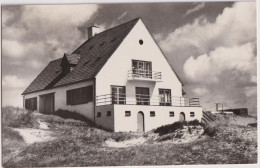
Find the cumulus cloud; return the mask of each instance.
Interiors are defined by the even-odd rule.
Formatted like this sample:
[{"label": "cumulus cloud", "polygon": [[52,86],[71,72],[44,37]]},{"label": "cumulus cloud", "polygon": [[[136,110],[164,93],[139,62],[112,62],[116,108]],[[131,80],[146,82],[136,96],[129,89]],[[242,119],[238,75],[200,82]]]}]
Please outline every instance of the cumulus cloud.
[{"label": "cumulus cloud", "polygon": [[256,39],[256,6],[254,2],[249,2],[245,3],[241,2],[242,3],[235,3],[233,7],[229,8],[225,8],[223,12],[217,17],[215,22],[212,23],[208,21],[206,17],[200,17],[195,19],[193,23],[187,24],[182,27],[178,28],[167,36],[167,38],[161,41],[160,44],[165,51],[170,52],[177,48],[190,48],[194,47],[201,52],[207,52],[215,48],[222,46],[230,47],[236,45],[247,42],[252,41]]},{"label": "cumulus cloud", "polygon": [[245,87],[245,94],[248,98],[249,97],[253,96],[257,94],[257,89],[254,85],[253,87]]},{"label": "cumulus cloud", "polygon": [[186,11],[185,15],[183,16],[186,16],[190,14],[200,10],[205,7],[205,3],[203,2],[204,3],[200,3],[198,4],[194,7]]},{"label": "cumulus cloud", "polygon": [[207,94],[209,92],[208,89],[204,88],[195,88],[193,91],[196,95],[201,96]]},{"label": "cumulus cloud", "polygon": [[247,73],[253,77],[255,76],[256,58],[253,52],[253,48],[254,48],[252,43],[246,43],[246,44],[229,48],[220,47],[212,51],[208,54],[204,54],[197,57],[198,58],[191,57],[185,62],[184,67],[184,71],[187,76],[194,81],[217,82],[218,80],[218,75],[222,74],[226,70],[234,70],[242,72]]},{"label": "cumulus cloud", "polygon": [[[2,7],[2,55],[5,65],[3,70],[5,76],[3,78],[3,91],[4,99],[3,104],[8,105],[15,104],[15,100],[20,100],[17,102],[21,102],[21,93],[28,85],[35,76],[36,74],[40,73],[41,69],[51,60],[62,57],[63,53],[72,52],[81,43],[87,40],[87,36],[83,35],[84,31],[80,30],[80,26],[85,25],[94,15],[99,10],[99,5],[95,4],[90,4],[86,5],[80,4],[82,5],[40,5],[8,6]],[[14,63],[18,67],[14,69]],[[22,79],[26,76],[28,80]]]},{"label": "cumulus cloud", "polygon": [[25,87],[28,83],[27,81],[26,83],[26,80],[20,78],[15,75],[7,75],[3,77],[3,79],[2,83],[3,87],[14,88],[21,88]]}]

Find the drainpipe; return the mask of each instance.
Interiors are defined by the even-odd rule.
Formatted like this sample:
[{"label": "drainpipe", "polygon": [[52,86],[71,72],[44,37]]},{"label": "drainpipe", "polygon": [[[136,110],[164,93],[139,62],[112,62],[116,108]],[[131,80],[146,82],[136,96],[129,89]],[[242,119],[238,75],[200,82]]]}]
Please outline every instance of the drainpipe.
[{"label": "drainpipe", "polygon": [[96,107],[96,78],[94,78],[93,82],[94,80],[94,87],[93,85],[94,89],[94,113],[93,111],[94,115],[94,124],[95,122],[96,114],[95,116]]}]

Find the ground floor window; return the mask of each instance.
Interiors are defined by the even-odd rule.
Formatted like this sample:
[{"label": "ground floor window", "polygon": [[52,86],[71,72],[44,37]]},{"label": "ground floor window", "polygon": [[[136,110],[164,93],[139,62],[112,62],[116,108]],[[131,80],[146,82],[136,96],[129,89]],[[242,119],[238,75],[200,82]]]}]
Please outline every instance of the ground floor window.
[{"label": "ground floor window", "polygon": [[194,117],[195,115],[195,113],[194,112],[190,112],[190,117]]},{"label": "ground floor window", "polygon": [[111,116],[111,111],[107,111],[107,116]]},{"label": "ground floor window", "polygon": [[131,111],[125,111],[125,116],[131,116]]},{"label": "ground floor window", "polygon": [[37,110],[37,97],[32,97],[34,98],[25,99],[25,109],[30,110],[32,111]]},{"label": "ground floor window", "polygon": [[69,90],[67,90],[67,105],[74,105],[86,103],[93,101],[93,85],[85,87]]},{"label": "ground floor window", "polygon": [[150,111],[150,116],[153,117],[155,116],[155,111]]},{"label": "ground floor window", "polygon": [[170,113],[169,111],[169,116],[172,117],[174,117],[174,112],[172,110]]},{"label": "ground floor window", "polygon": [[97,117],[101,117],[101,112],[97,112]]}]

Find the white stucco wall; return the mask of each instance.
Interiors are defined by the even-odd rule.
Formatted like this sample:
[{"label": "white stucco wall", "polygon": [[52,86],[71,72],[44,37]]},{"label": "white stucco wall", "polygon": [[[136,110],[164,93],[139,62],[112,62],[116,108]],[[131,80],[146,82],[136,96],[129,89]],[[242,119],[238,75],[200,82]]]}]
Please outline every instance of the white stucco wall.
[{"label": "white stucco wall", "polygon": [[[145,132],[149,131],[160,126],[175,123],[173,122],[179,121],[179,116],[181,112],[184,112],[186,121],[198,120],[201,121],[202,115],[202,107],[180,107],[158,106],[154,106],[132,105],[114,105],[114,131],[116,132],[123,131],[127,132],[132,131],[134,132],[137,131],[137,113],[141,110],[144,114],[144,122]],[[131,116],[125,116],[125,111],[131,111]],[[150,111],[155,111],[155,116],[153,117],[150,116]],[[170,117],[169,113],[170,111],[174,111],[174,117]],[[194,112],[195,116],[194,117],[190,117],[190,112]]]},{"label": "white stucco wall", "polygon": [[[126,86],[126,94],[129,95],[135,96],[135,87],[149,87],[151,97],[158,96],[159,92],[158,88],[171,89],[172,96],[182,97],[182,87],[180,82],[171,68],[165,58],[145,27],[142,21],[140,19],[115,52],[110,58],[105,65],[97,75],[96,78],[96,95],[111,94],[111,85],[115,85]],[[132,81],[127,79],[127,75],[128,71],[132,69],[132,59],[136,60],[151,61],[152,63],[152,71],[162,72],[162,82],[142,81]],[[139,42],[140,39],[142,39],[144,43],[140,46]]]},{"label": "white stucco wall", "polygon": [[69,90],[84,87],[91,85],[95,84],[94,83],[93,81],[85,81],[83,82],[77,83],[59,87],[54,88],[46,90],[35,92],[27,94],[24,95],[24,100],[29,98],[36,97],[37,97],[37,110],[39,110],[39,96],[44,94],[53,93],[54,93],[54,97],[55,101],[54,106],[54,110],[62,109],[71,111],[76,112],[83,115],[92,120],[94,119],[94,101],[83,104],[77,105],[66,105],[66,91]]}]

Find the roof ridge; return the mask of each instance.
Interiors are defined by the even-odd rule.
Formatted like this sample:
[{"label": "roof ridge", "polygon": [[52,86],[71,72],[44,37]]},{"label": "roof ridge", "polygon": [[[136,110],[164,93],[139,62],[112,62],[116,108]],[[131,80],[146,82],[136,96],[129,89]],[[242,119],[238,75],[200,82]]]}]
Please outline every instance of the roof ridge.
[{"label": "roof ridge", "polygon": [[[134,21],[137,20],[142,19],[139,17],[134,19],[133,19],[124,23],[118,25],[114,27],[112,27],[101,32],[96,35],[101,35],[106,32],[119,27],[125,25]],[[88,39],[84,42],[71,53],[72,55],[74,53],[85,44],[89,41],[96,37],[96,36],[93,37]]]}]

